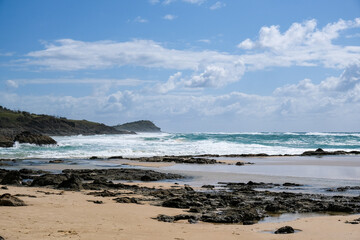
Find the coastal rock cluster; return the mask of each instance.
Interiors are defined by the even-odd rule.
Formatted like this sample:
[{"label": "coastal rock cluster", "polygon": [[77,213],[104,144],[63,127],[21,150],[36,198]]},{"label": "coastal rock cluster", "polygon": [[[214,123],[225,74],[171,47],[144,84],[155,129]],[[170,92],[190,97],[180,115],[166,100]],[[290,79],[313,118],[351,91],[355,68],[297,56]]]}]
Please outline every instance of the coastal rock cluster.
[{"label": "coastal rock cluster", "polygon": [[0,147],[11,147],[13,146],[15,142],[24,143],[34,144],[39,145],[48,145],[57,144],[57,142],[52,138],[48,136],[42,134],[29,132],[30,131],[24,131],[12,136],[8,136],[0,135]]},{"label": "coastal rock cluster", "polygon": [[[319,194],[309,194],[269,191],[273,188],[281,186],[278,184],[259,182],[235,183],[219,182],[217,187],[205,184],[201,190],[195,190],[187,185],[166,189],[148,188],[135,185],[112,182],[118,180],[155,181],[165,179],[182,179],[181,175],[138,169],[97,169],[65,170],[60,174],[53,174],[41,171],[31,170],[8,170],[0,169],[0,184],[7,185],[15,185],[43,187],[52,187],[58,189],[78,191],[83,189],[99,191],[88,194],[100,197],[113,197],[117,203],[140,204],[144,201],[150,201],[153,205],[171,208],[184,209],[187,213],[173,216],[161,215],[155,217],[158,221],[175,222],[179,220],[186,220],[190,223],[195,223],[199,221],[215,223],[237,223],[246,225],[255,223],[272,214],[293,213],[346,213],[351,214],[360,213],[360,196],[327,196]],[[130,194],[135,194],[144,198],[124,196],[117,190],[125,190]],[[301,185],[294,183],[283,183],[281,187],[296,187]]]}]

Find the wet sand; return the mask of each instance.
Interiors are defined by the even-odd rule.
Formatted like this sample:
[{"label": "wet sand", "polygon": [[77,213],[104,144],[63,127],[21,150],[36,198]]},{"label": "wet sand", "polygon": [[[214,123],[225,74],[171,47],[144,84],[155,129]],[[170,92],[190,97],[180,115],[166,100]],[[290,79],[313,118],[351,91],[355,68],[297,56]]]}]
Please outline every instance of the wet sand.
[{"label": "wet sand", "polygon": [[[0,207],[1,214],[0,221],[0,235],[7,240],[18,239],[124,239],[158,239],[162,240],[175,239],[179,240],[198,239],[295,239],[360,239],[360,229],[359,225],[348,224],[344,223],[359,217],[359,215],[315,217],[298,219],[294,221],[277,223],[265,223],[246,226],[237,224],[213,224],[205,223],[189,224],[188,222],[166,223],[151,219],[159,214],[175,215],[183,213],[181,209],[176,209],[152,206],[146,203],[144,205],[117,203],[110,198],[103,198],[86,195],[87,191],[77,192],[66,191],[62,195],[46,194],[42,192],[59,193],[63,191],[43,188],[9,187],[8,190],[0,190],[1,195],[6,192],[13,194],[29,194],[37,197],[20,197],[29,206],[19,207]],[[270,233],[285,225],[289,225],[296,229],[302,230],[294,234],[278,235]],[[101,200],[105,204],[95,204],[86,200]],[[169,187],[172,185],[159,183],[165,187]]]}]

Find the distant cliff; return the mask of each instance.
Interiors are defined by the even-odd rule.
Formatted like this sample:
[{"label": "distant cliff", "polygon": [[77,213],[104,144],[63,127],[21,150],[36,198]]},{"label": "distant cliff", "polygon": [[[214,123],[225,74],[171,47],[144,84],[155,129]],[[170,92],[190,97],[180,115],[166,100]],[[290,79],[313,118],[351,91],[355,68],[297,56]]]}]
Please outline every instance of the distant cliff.
[{"label": "distant cliff", "polygon": [[129,134],[134,132],[119,130],[103,124],[84,120],[69,120],[65,118],[43,115],[33,114],[23,111],[14,111],[0,106],[0,135],[7,137],[12,137],[21,132],[26,131],[34,133],[56,136],[83,135],[106,134]]},{"label": "distant cliff", "polygon": [[156,126],[153,122],[146,120],[140,120],[142,121],[137,121],[123,124],[114,126],[114,128],[120,131],[124,131],[143,132],[160,132],[161,130],[160,128]]}]

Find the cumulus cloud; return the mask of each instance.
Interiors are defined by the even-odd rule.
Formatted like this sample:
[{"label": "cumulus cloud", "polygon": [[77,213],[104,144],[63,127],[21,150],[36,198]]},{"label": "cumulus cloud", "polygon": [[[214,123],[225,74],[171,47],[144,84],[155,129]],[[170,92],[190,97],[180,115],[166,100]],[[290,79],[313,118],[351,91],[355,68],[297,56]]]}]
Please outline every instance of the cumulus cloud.
[{"label": "cumulus cloud", "polygon": [[[259,122],[257,130],[270,121],[274,121],[268,130],[297,130],[302,129],[308,130],[316,124],[320,129],[331,120],[337,122],[328,126],[337,126],[341,129],[358,129],[360,102],[360,65],[352,65],[345,69],[341,76],[328,78],[317,84],[313,83],[310,79],[305,79],[296,84],[286,85],[276,89],[270,96],[263,96],[247,94],[236,91],[219,95],[209,94],[199,94],[188,92],[172,94],[168,91],[175,88],[185,77],[179,72],[169,78],[168,85],[163,87],[163,92],[168,94],[158,94],[158,92],[149,91],[145,93],[141,90],[129,91],[118,91],[111,93],[105,93],[83,97],[59,96],[20,96],[13,93],[1,92],[0,97],[0,102],[6,106],[41,113],[55,114],[73,118],[84,118],[113,124],[135,118],[168,119],[174,122],[179,118],[188,119],[201,118],[204,125],[210,125],[213,118],[222,119],[221,124],[228,119],[239,121],[246,118],[248,123]],[[336,130],[332,127],[324,130]],[[290,123],[294,123],[293,128]],[[337,124],[342,123],[349,125]],[[236,124],[232,128],[236,128]]]},{"label": "cumulus cloud", "polygon": [[257,50],[257,53],[249,53],[243,56],[246,62],[254,67],[261,68],[271,65],[289,66],[293,65],[310,66],[315,66],[321,64],[327,67],[343,68],[350,64],[358,62],[360,58],[360,46],[345,46],[335,45],[332,41],[338,38],[341,31],[352,28],[360,28],[360,17],[353,20],[345,21],[341,19],[337,22],[328,24],[321,29],[317,29],[317,23],[315,19],[309,20],[302,23],[293,23],[285,33],[280,33],[280,26],[261,27],[258,39],[254,41],[247,39],[238,44],[238,48],[249,50]]},{"label": "cumulus cloud", "polygon": [[163,19],[167,20],[171,20],[169,21],[176,19],[177,17],[177,16],[170,14],[168,14],[164,16]]},{"label": "cumulus cloud", "polygon": [[219,9],[226,6],[226,4],[222,2],[218,1],[216,3],[210,6],[210,10],[214,10]]}]

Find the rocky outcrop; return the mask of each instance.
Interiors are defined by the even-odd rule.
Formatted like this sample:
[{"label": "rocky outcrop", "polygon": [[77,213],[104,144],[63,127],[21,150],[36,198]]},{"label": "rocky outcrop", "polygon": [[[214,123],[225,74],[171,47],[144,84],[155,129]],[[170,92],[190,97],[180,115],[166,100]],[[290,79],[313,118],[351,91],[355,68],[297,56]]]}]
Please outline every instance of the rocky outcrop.
[{"label": "rocky outcrop", "polygon": [[137,132],[161,132],[161,129],[154,124],[153,122],[146,120],[139,120],[141,121],[137,121],[114,126],[115,129],[120,130],[130,131]]},{"label": "rocky outcrop", "polygon": [[16,135],[14,139],[15,142],[23,143],[27,143],[39,145],[46,145],[57,144],[57,142],[53,139],[50,137],[45,135],[32,133],[28,131],[24,131]]},{"label": "rocky outcrop", "polygon": [[126,169],[120,168],[118,169],[83,169],[79,170],[69,169],[63,171],[63,173],[76,175],[85,180],[99,180],[103,179],[114,180],[130,180],[151,181],[156,181],[166,179],[180,179],[184,177],[178,174],[164,173],[158,172],[150,170],[134,169]]},{"label": "rocky outcrop", "polygon": [[14,140],[13,142],[12,138],[2,135],[0,135],[0,147],[12,147],[14,144]]},{"label": "rocky outcrop", "polygon": [[26,204],[20,199],[8,193],[6,193],[0,196],[0,206],[26,206]]},{"label": "rocky outcrop", "polygon": [[352,154],[356,155],[360,154],[360,151],[326,151],[320,148],[319,148],[314,151],[306,151],[301,154],[301,156],[317,156],[334,155],[347,155]]}]

